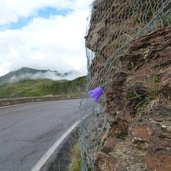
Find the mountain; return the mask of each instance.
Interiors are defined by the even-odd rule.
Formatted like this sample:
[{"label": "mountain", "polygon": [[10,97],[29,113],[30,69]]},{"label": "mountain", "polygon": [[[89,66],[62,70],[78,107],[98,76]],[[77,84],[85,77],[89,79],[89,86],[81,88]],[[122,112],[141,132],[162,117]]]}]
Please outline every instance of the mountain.
[{"label": "mountain", "polygon": [[13,71],[1,77],[0,78],[0,86],[3,86],[9,83],[16,83],[23,80],[33,80],[42,79],[59,80],[71,80],[75,78],[81,76],[79,75],[81,74],[76,71],[72,71],[64,73],[59,73],[58,71],[46,70],[41,70],[30,68],[25,67],[15,71]]},{"label": "mountain", "polygon": [[3,86],[0,87],[0,99],[6,98],[25,97],[44,96],[52,95],[71,96],[76,96],[80,97],[82,91],[83,93],[84,89],[85,91],[86,81],[87,83],[85,75],[84,77],[80,77],[76,79],[71,81],[65,80],[61,80],[55,81],[47,79],[31,80],[24,80],[14,83],[8,83]]}]

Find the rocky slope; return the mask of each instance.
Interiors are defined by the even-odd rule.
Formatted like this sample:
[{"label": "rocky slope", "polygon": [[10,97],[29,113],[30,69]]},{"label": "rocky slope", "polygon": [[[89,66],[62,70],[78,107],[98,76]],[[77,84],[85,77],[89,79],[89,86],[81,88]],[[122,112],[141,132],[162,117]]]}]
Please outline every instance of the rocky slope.
[{"label": "rocky slope", "polygon": [[115,74],[109,85],[105,91],[107,99],[106,101],[107,105],[107,110],[109,114],[110,130],[108,134],[108,138],[103,142],[97,161],[97,170],[114,170],[118,171],[122,170],[139,171],[146,171],[144,170],[153,171],[153,170],[160,171],[171,171],[171,73],[171,46],[170,42],[171,34],[171,27],[159,30],[146,36],[144,36],[132,42],[125,55],[121,60],[123,70]]},{"label": "rocky slope", "polygon": [[[106,97],[106,110],[108,114],[109,126],[102,137],[100,149],[98,153],[95,167],[97,171],[171,171],[171,27],[167,26],[156,29],[150,33],[133,40],[131,42],[120,55],[118,59],[110,63],[110,69],[103,70],[104,64],[111,55],[113,50],[117,49],[116,41],[108,41],[108,43],[104,45],[103,41],[110,38],[115,29],[116,29],[117,23],[114,27],[110,21],[112,14],[107,13],[113,9],[113,14],[114,12],[115,1],[111,2],[110,8],[103,9],[104,13],[98,13],[98,10],[103,7],[101,4],[109,1],[106,0],[102,1],[95,1],[89,32],[86,38],[88,48],[95,52],[95,56],[91,68],[91,76],[96,79],[91,86],[96,86],[100,83],[104,83],[104,89]],[[99,15],[99,20],[92,20]],[[126,1],[118,1],[118,3],[126,3]],[[124,18],[126,23],[127,19],[128,18]],[[100,71],[102,75],[98,75]]]}]

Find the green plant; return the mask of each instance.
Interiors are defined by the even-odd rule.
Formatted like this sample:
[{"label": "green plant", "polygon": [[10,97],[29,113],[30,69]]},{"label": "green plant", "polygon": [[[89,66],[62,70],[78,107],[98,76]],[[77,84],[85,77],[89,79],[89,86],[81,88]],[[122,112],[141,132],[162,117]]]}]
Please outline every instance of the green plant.
[{"label": "green plant", "polygon": [[134,89],[133,92],[129,92],[127,97],[128,97],[129,100],[133,100],[138,99],[136,100],[141,100],[143,95],[139,94],[138,95],[138,91],[137,93]]},{"label": "green plant", "polygon": [[148,97],[150,99],[148,100],[153,99],[157,98],[160,94],[159,88],[159,84],[161,80],[160,76],[158,75],[152,75],[151,78],[151,83],[148,87],[147,89],[148,93]]},{"label": "green plant", "polygon": [[131,106],[135,109],[137,109],[142,106],[147,102],[148,98],[148,93],[146,89],[147,88],[145,88],[141,85],[134,85],[133,87],[132,85],[128,91],[127,97],[129,101]]},{"label": "green plant", "polygon": [[169,13],[170,14],[164,17],[163,18],[163,23],[166,27],[167,26],[171,25],[171,14]]},{"label": "green plant", "polygon": [[148,89],[148,95],[149,99],[154,99],[160,95],[160,92],[158,88],[157,87],[153,87],[155,88]]},{"label": "green plant", "polygon": [[76,144],[73,150],[73,154],[72,157],[73,159],[70,167],[70,171],[81,171],[81,159],[80,148],[79,144]]},{"label": "green plant", "polygon": [[154,83],[156,84],[160,82],[160,76],[158,75],[153,75],[152,78]]}]

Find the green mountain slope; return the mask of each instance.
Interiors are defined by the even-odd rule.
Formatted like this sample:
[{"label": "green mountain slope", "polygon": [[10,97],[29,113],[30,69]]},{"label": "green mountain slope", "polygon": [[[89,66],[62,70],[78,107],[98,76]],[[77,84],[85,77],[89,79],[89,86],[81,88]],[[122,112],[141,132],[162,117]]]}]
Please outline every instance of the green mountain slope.
[{"label": "green mountain slope", "polygon": [[86,81],[86,77],[80,77],[76,79],[71,81],[62,80],[64,81],[55,81],[46,79],[42,80],[24,80],[17,83],[9,83],[1,87],[0,88],[0,98],[5,98],[24,97],[44,96],[51,95],[72,95],[79,96],[81,91],[82,91],[85,89]]}]

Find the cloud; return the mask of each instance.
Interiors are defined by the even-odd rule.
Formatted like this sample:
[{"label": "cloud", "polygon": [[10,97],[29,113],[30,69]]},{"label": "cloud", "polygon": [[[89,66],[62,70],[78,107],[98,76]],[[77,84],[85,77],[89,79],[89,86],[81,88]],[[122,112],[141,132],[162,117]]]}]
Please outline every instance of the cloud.
[{"label": "cloud", "polygon": [[63,9],[70,7],[72,8],[73,4],[75,5],[75,1],[69,0],[35,0],[37,1],[33,0],[1,0],[0,3],[0,24],[6,24],[10,22],[16,22],[19,18],[23,17],[27,17],[36,13],[38,9],[45,7],[54,7],[58,8]]},{"label": "cloud", "polygon": [[85,8],[89,7],[93,0],[47,0],[24,0],[1,0],[0,3],[0,25],[7,24],[11,22],[16,22],[21,18],[30,16],[36,14],[39,10],[44,8],[49,7],[55,8],[59,10],[63,10],[70,9],[74,11],[79,9],[80,10],[85,10]]},{"label": "cloud", "polygon": [[54,71],[52,71],[42,72],[41,71],[39,72],[32,74],[34,73],[28,73],[22,74],[18,76],[14,75],[9,78],[9,82],[12,83],[13,83],[23,80],[29,80],[44,79],[59,80],[72,80],[77,77],[80,76],[81,76],[81,74],[77,72],[72,71],[72,72],[65,73],[61,74],[58,74]]},{"label": "cloud", "polygon": [[35,17],[26,25],[18,29],[11,29],[7,28],[0,32],[0,76],[9,71],[18,69],[22,67],[29,67],[41,69],[46,69],[57,70],[61,72],[67,72],[71,70],[76,70],[82,73],[82,74],[86,74],[86,60],[84,42],[84,37],[86,30],[86,20],[89,15],[90,9],[91,0],[47,0],[49,1],[41,0],[2,0],[0,3],[0,24],[8,24],[12,22],[17,22],[21,18],[30,16],[34,14],[42,8],[51,7],[62,10],[63,9],[72,9],[66,15],[58,14],[47,17],[49,18],[38,15]]},{"label": "cloud", "polygon": [[5,63],[1,64],[0,62],[0,75],[3,75],[7,73],[8,71],[9,73],[9,69],[11,65],[10,63]]}]

